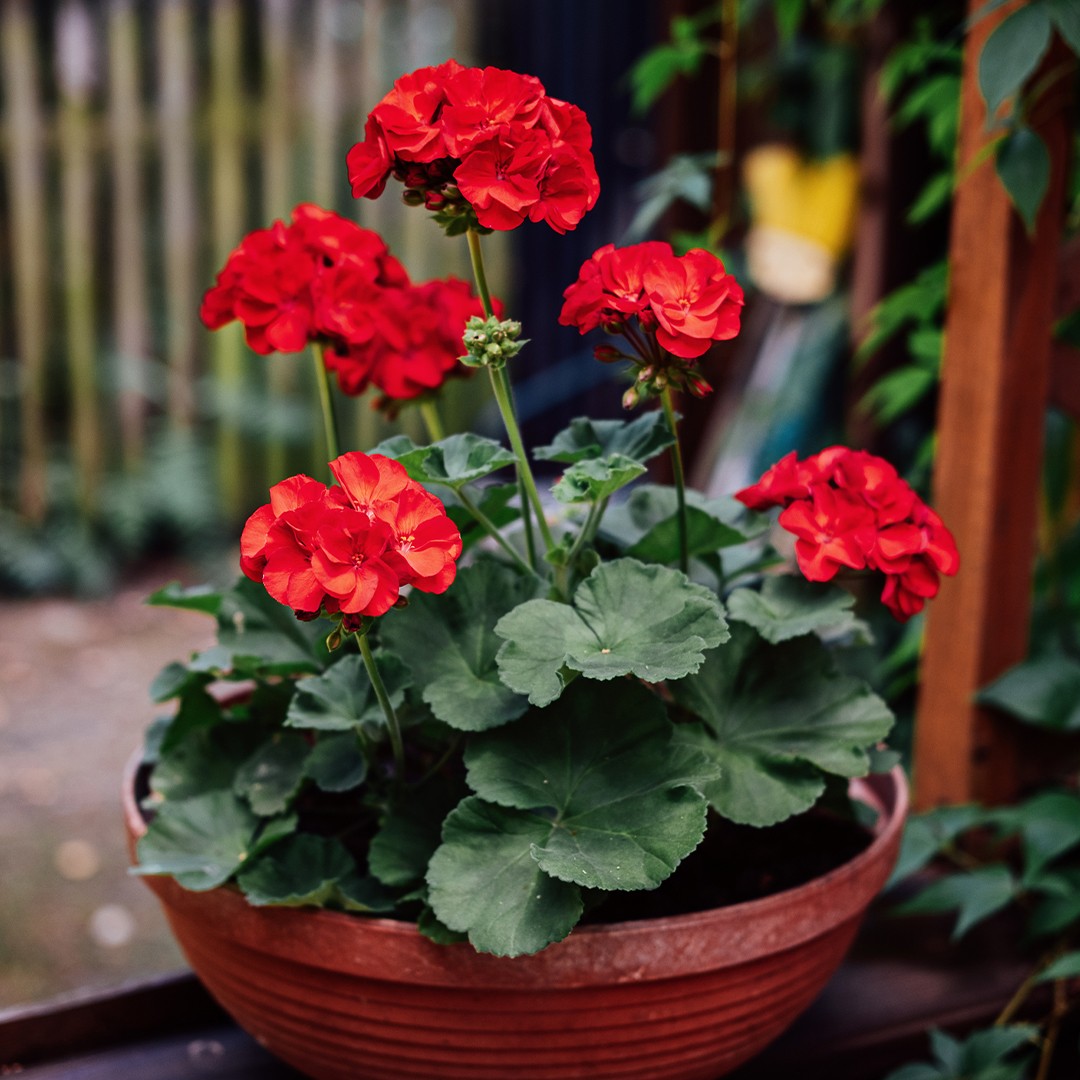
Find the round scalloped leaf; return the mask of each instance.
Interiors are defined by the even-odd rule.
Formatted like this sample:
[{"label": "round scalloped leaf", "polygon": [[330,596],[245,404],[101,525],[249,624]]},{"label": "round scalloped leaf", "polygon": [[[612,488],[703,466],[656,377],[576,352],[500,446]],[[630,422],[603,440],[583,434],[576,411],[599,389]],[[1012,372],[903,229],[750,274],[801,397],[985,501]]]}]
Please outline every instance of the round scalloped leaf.
[{"label": "round scalloped leaf", "polygon": [[845,590],[829,583],[811,582],[793,575],[765,577],[760,589],[736,588],[727,598],[727,610],[729,618],[752,625],[763,638],[774,644],[807,634],[823,631],[845,633],[855,628],[858,624],[853,612],[854,596]]},{"label": "round scalloped leaf", "polygon": [[647,462],[675,442],[662,411],[654,410],[643,414],[631,421],[618,419],[596,420],[586,417],[575,418],[567,428],[557,434],[550,445],[538,447],[533,452],[534,458],[571,464],[590,458],[599,458],[617,454],[641,463]]},{"label": "round scalloped leaf", "polygon": [[[385,720],[360,655],[350,654],[343,657],[320,676],[298,681],[295,695],[290,702],[285,722],[287,726],[328,731],[351,731],[361,724],[383,725]],[[378,651],[375,658],[394,708],[400,708],[404,700],[404,691],[410,684],[407,670],[395,654]]]}]

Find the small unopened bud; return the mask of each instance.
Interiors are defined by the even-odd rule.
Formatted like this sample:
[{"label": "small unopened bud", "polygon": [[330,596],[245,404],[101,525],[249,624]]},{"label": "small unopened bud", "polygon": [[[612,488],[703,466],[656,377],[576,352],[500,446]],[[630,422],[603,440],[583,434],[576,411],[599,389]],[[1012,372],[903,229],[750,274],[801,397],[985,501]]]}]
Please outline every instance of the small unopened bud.
[{"label": "small unopened bud", "polygon": [[637,376],[637,382],[643,384],[648,384],[653,380],[657,373],[656,368],[650,365],[642,368]]},{"label": "small unopened bud", "polygon": [[632,386],[623,393],[622,400],[622,407],[627,410],[637,407],[640,402],[640,394],[636,387]]},{"label": "small unopened bud", "polygon": [[598,345],[594,347],[594,358],[599,361],[607,363],[617,361],[624,355],[617,347],[610,345]]},{"label": "small unopened bud", "polygon": [[436,191],[427,191],[424,196],[424,202],[425,208],[431,211],[438,211],[442,209],[446,202],[445,197],[440,193]]},{"label": "small unopened bud", "polygon": [[685,377],[685,386],[694,397],[703,398],[710,394],[713,388],[702,376],[692,372],[688,372]]},{"label": "small unopened bud", "polygon": [[459,358],[462,363],[475,367],[481,366],[500,367],[519,352],[527,341],[518,340],[521,330],[521,324],[513,320],[500,321],[493,316],[486,319],[474,316],[468,320],[462,341],[468,355]]},{"label": "small unopened bud", "polygon": [[604,332],[613,335],[623,333],[625,322],[622,318],[616,317],[609,317],[600,324]]},{"label": "small unopened bud", "polygon": [[407,206],[415,207],[425,205],[425,193],[414,188],[406,188],[402,193],[402,202]]},{"label": "small unopened bud", "polygon": [[654,331],[658,324],[657,317],[650,307],[638,313],[639,324],[645,331]]}]

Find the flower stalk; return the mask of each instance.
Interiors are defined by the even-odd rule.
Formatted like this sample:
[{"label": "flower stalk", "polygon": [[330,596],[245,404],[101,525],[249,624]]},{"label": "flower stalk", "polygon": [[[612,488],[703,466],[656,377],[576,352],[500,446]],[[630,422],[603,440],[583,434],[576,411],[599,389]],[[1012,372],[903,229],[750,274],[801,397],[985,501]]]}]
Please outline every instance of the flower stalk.
[{"label": "flower stalk", "polygon": [[399,722],[370,647],[365,628],[355,634],[360,650],[361,656],[379,704],[386,720],[394,759],[396,776],[399,782],[403,782],[405,771],[405,758],[403,741]]},{"label": "flower stalk", "polygon": [[677,502],[679,549],[679,566],[682,573],[687,573],[689,564],[688,533],[685,487],[685,472],[671,387],[665,387],[661,396],[665,416],[675,441],[671,449],[671,459]]},{"label": "flower stalk", "polygon": [[326,346],[324,342],[317,340],[312,343],[312,350],[321,409],[323,418],[328,457],[328,461],[336,460],[340,455],[340,436],[333,404],[329,373],[326,366],[324,351]]}]

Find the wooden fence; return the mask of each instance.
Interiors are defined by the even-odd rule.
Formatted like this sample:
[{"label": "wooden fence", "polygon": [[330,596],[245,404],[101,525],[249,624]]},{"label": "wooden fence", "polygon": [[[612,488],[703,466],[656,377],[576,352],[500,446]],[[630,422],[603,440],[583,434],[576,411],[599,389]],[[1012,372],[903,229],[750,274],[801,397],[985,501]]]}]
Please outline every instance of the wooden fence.
[{"label": "wooden fence", "polygon": [[[363,118],[400,72],[453,55],[470,62],[470,0],[58,0],[52,3],[6,0],[0,6],[0,132],[3,154],[0,206],[0,504],[38,522],[49,512],[48,466],[58,462],[71,468],[83,512],[92,515],[107,470],[136,470],[155,430],[207,428],[215,441],[216,481],[227,511],[236,515],[297,459],[309,470],[316,431],[304,400],[311,363],[302,357],[253,357],[235,324],[211,336],[196,319],[200,294],[241,236],[309,200],[338,210],[381,232],[416,279],[468,270],[460,244],[435,245],[425,214],[407,213],[393,198],[355,203],[349,196],[343,155],[362,134]],[[379,419],[360,401],[349,418],[351,445],[369,445],[384,435]],[[298,430],[307,445],[294,450]]]}]

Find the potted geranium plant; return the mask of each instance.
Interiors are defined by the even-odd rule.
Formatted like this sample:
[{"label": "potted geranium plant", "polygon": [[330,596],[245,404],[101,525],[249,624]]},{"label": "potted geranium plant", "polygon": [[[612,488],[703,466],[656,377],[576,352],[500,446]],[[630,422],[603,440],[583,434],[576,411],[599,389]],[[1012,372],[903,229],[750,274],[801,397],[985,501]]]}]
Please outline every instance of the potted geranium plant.
[{"label": "potted geranium plant", "polygon": [[[862,631],[837,573],[877,578],[883,603],[901,620],[919,610],[958,561],[948,529],[884,460],[837,446],[801,461],[789,454],[735,500],[707,499],[685,488],[674,393],[707,394],[698,358],[738,331],[743,292],[714,254],[653,243],[597,250],[566,290],[562,322],[609,335],[596,358],[631,365],[627,408],[660,402],[629,421],[577,421],[531,457],[562,465],[550,499],[542,497],[515,418],[509,375],[524,339],[487,288],[482,235],[537,220],[565,233],[577,225],[599,196],[586,117],[528,76],[449,63],[404,75],[368,118],[365,136],[347,155],[355,195],[377,197],[390,177],[449,234],[467,238],[477,288],[452,280],[415,285],[376,235],[312,205],[242,241],[205,297],[202,317],[211,328],[238,318],[257,353],[315,351],[329,454],[328,474],[283,478],[242,530],[240,584],[224,593],[166,587],[151,602],[204,610],[218,620],[219,644],[161,673],[153,697],[177,707],[154,727],[126,798],[139,873],[148,875],[195,967],[226,1006],[267,1045],[315,1076],[717,1076],[754,1052],[810,1001],[839,959],[894,858],[906,798],[898,769],[861,784],[861,815],[848,798],[853,779],[867,775],[893,720],[883,700],[836,665],[831,652]],[[419,407],[433,440],[422,447],[399,435],[366,452],[341,452],[334,422],[331,376],[347,394],[375,388],[379,408]],[[483,368],[503,417],[509,444],[441,430],[437,395],[446,378]],[[795,541],[792,568],[767,547],[769,507]],[[671,454],[674,486],[640,482],[652,457]]]}]

